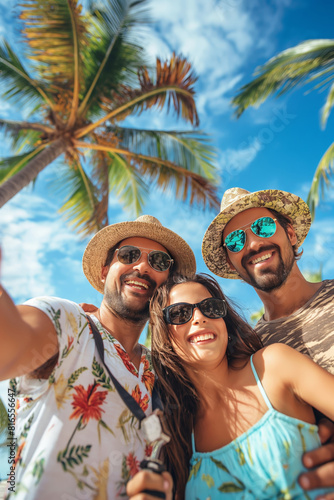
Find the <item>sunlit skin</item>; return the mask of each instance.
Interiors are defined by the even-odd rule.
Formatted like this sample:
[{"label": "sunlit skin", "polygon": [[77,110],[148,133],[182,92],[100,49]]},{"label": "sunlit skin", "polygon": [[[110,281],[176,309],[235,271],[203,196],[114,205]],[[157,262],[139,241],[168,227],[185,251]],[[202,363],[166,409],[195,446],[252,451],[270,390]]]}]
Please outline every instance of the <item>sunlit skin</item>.
[{"label": "sunlit skin", "polygon": [[147,252],[151,250],[161,250],[168,253],[167,249],[160,244],[150,239],[139,237],[131,237],[122,241],[120,246],[131,245],[136,246],[142,249],[142,255],[138,261],[128,266],[118,262],[116,252],[110,265],[102,268],[101,279],[105,284],[104,297],[98,314],[103,325],[112,332],[118,332],[117,337],[130,356],[136,355],[136,350],[140,349],[137,344],[143,325],[148,320],[148,301],[158,287],[167,280],[169,271],[159,272],[154,270],[148,263]]},{"label": "sunlit skin", "polygon": [[[246,240],[244,248],[238,254],[227,250],[227,259],[231,269],[236,270],[240,277],[255,288],[265,307],[265,320],[271,320],[292,314],[309,300],[320,287],[322,283],[310,283],[305,280],[294,258],[292,246],[297,243],[297,238],[292,226],[288,225],[287,234],[281,225],[276,221],[276,232],[272,237],[262,238],[254,234],[250,228],[246,228]],[[274,218],[273,214],[267,208],[252,208],[235,215],[226,226],[223,233],[223,240],[231,232],[253,222],[260,217],[268,216]]]},{"label": "sunlit skin", "polygon": [[[195,418],[194,429],[196,450],[200,452],[210,452],[228,444],[258,422],[268,410],[257,385],[248,360],[244,359],[235,370],[228,365],[226,354],[228,335],[225,322],[222,318],[213,320],[205,317],[196,307],[190,321],[182,325],[168,325],[170,335],[174,338],[173,347],[190,377],[199,396],[200,408]],[[333,406],[328,398],[334,387],[333,376],[296,351],[282,344],[276,344],[257,351],[253,357],[254,364],[263,386],[275,409],[290,416],[311,423],[315,422],[312,406],[316,406],[324,412],[334,417]],[[197,303],[211,296],[207,289],[199,283],[189,282],[174,286],[169,295],[168,305],[180,302]],[[128,493],[133,500],[143,498],[139,493],[144,489],[153,489],[153,484],[162,491],[161,476],[159,485],[153,481],[158,481],[157,474],[141,471],[128,484]],[[198,340],[203,333],[212,335],[212,339]],[[165,498],[171,500],[170,489]],[[164,490],[168,491],[170,483],[166,483]],[[198,342],[191,342],[197,337]]]},{"label": "sunlit skin", "polygon": [[[215,319],[208,318],[202,314],[198,308],[195,307],[192,319],[187,323],[180,325],[169,325],[168,327],[172,337],[175,351],[185,363],[192,365],[202,363],[207,368],[211,367],[214,368],[223,361],[227,345],[227,329],[223,318]],[[170,293],[168,306],[180,302],[186,302],[192,304],[197,303],[212,296],[202,284],[192,283],[184,283],[174,286]],[[205,340],[199,340],[202,335],[213,337]]]}]

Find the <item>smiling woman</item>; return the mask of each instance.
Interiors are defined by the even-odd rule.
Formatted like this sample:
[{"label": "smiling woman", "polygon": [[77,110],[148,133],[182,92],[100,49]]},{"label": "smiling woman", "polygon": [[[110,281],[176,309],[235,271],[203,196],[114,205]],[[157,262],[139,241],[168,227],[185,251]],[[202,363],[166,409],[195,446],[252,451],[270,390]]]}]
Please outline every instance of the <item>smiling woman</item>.
[{"label": "smiling woman", "polygon": [[[327,396],[334,390],[334,377],[307,358],[285,345],[276,344],[263,348],[257,335],[234,311],[215,280],[207,275],[196,275],[192,277],[175,276],[157,290],[150,304],[153,363],[158,376],[165,413],[166,425],[172,438],[164,450],[165,462],[174,479],[177,499],[211,498],[218,499],[225,494],[228,499],[233,492],[233,498],[273,499],[287,494],[290,499],[302,498],[304,492],[297,480],[300,474],[306,470],[302,463],[302,454],[320,446],[312,405],[333,419],[334,409]],[[308,498],[314,499],[329,489],[308,491]]]}]

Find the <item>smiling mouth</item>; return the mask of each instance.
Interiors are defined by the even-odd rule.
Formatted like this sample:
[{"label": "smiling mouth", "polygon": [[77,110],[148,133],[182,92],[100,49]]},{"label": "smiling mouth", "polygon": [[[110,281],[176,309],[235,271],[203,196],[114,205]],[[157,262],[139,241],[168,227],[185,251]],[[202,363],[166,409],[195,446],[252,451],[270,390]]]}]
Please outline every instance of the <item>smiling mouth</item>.
[{"label": "smiling mouth", "polygon": [[196,343],[208,340],[213,340],[215,339],[215,335],[212,333],[203,333],[205,334],[201,334],[193,336],[189,339],[190,344],[191,343]]},{"label": "smiling mouth", "polygon": [[271,252],[269,253],[268,253],[260,257],[256,258],[252,260],[251,259],[251,264],[254,265],[260,262],[262,262],[269,259],[272,255],[272,252]]},{"label": "smiling mouth", "polygon": [[149,288],[149,286],[145,283],[134,280],[126,280],[123,282],[127,285],[131,285],[130,286],[139,290],[148,290]]}]

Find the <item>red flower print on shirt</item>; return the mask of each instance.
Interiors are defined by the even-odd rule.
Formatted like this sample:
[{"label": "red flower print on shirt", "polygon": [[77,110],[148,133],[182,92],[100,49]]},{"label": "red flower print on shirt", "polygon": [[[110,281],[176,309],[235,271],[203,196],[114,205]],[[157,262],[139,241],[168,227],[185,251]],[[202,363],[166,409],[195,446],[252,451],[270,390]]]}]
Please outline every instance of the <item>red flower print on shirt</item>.
[{"label": "red flower print on shirt", "polygon": [[129,371],[134,375],[138,377],[138,375],[137,371],[135,367],[131,362],[129,356],[120,345],[115,343],[114,346],[116,350],[124,365],[127,369]]},{"label": "red flower print on shirt", "polygon": [[153,446],[148,444],[146,444],[145,449],[145,457],[151,457],[152,452],[153,450]]},{"label": "red flower print on shirt", "polygon": [[73,413],[70,415],[70,419],[82,417],[83,424],[86,424],[90,418],[100,420],[102,415],[104,411],[101,407],[109,391],[101,391],[97,392],[97,388],[98,388],[100,384],[93,384],[88,386],[86,391],[82,385],[74,387],[76,394],[73,395],[73,402],[71,403],[74,409]]},{"label": "red flower print on shirt", "polygon": [[142,382],[144,382],[146,388],[150,394],[151,396],[153,389],[155,377],[154,374],[151,370],[149,361],[143,355],[142,360],[143,364],[144,362],[144,371],[142,377]]},{"label": "red flower print on shirt", "polygon": [[136,401],[144,412],[147,411],[149,398],[147,394],[142,399],[142,394],[138,384],[132,392],[132,396]]},{"label": "red flower print on shirt", "polygon": [[129,453],[127,457],[126,458],[126,464],[132,478],[138,471],[139,473],[139,462],[133,453]]}]

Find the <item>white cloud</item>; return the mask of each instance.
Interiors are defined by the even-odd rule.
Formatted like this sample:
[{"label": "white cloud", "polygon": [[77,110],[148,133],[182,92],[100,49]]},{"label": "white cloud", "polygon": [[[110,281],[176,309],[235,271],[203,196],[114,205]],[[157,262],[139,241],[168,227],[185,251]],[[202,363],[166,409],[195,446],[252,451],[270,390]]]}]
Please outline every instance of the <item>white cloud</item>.
[{"label": "white cloud", "polygon": [[261,145],[256,137],[246,146],[243,142],[238,149],[227,149],[221,153],[221,157],[219,163],[225,176],[228,175],[232,176],[240,172],[246,168],[255,158],[257,154],[261,148]]},{"label": "white cloud", "polygon": [[29,296],[44,295],[51,295],[56,293],[56,288],[53,284],[54,260],[49,256],[58,255],[58,260],[66,258],[68,267],[75,262],[74,255],[80,244],[77,237],[67,229],[57,213],[55,208],[52,204],[36,195],[23,191],[1,209],[1,225],[2,265],[2,280],[11,295],[18,301],[26,300]]}]

